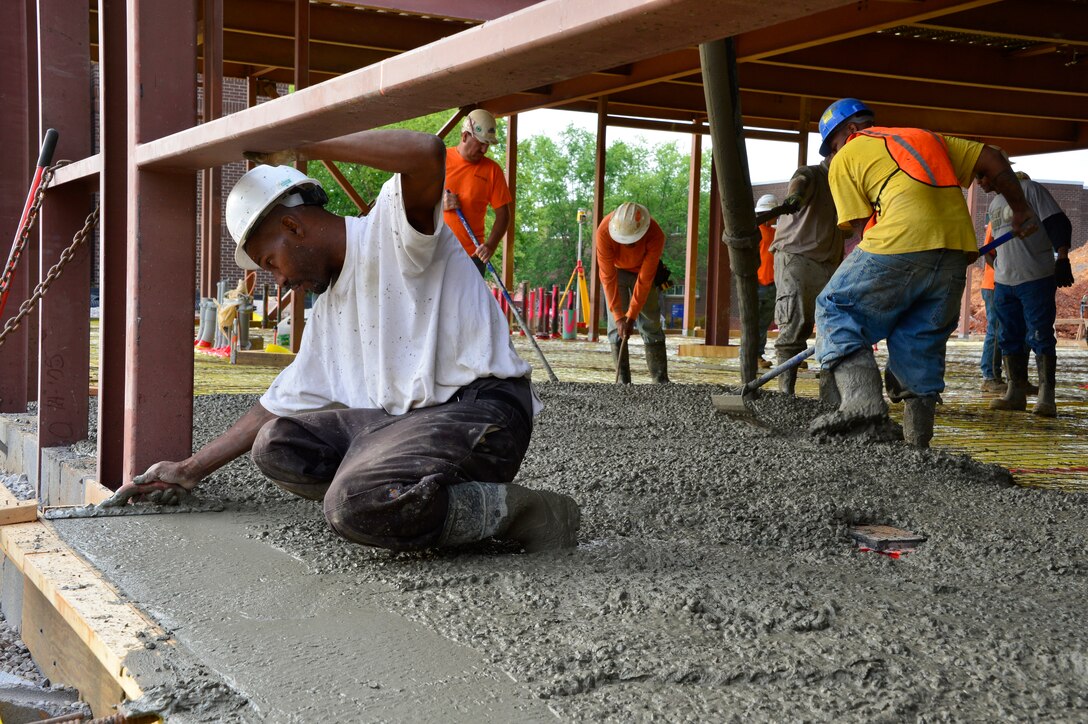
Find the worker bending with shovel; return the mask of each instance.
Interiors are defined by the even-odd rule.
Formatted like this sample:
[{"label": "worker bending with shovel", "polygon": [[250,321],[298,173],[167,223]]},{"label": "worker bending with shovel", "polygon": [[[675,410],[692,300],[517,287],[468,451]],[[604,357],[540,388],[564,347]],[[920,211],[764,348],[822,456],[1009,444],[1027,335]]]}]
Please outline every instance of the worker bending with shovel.
[{"label": "worker bending with shovel", "polygon": [[401,130],[377,130],[300,148],[299,155],[355,162],[392,172],[366,218],[342,218],[323,209],[326,197],[319,183],[289,166],[257,166],[238,181],[226,201],[226,222],[237,245],[235,259],[241,268],[268,270],[284,288],[318,294],[297,358],[282,371],[259,401],[224,434],[184,461],[156,463],[130,484],[133,495],[152,490],[164,503],[195,487],[210,473],[251,449],[253,462],[278,486],[296,495],[323,502],[325,518],[337,534],[356,543],[402,551],[456,545],[492,538],[515,541],[531,552],[574,546],[581,514],[574,500],[558,493],[531,490],[512,483],[528,447],[534,418],[541,406],[530,385],[531,367],[513,351],[506,320],[442,216],[446,150],[437,136]]},{"label": "worker bending with shovel", "polygon": [[978,143],[914,128],[875,127],[873,112],[862,102],[850,98],[838,100],[826,109],[819,122],[824,157],[835,153],[828,172],[839,226],[864,235],[859,247],[848,255],[817,299],[817,358],[821,365],[821,392],[838,401],[838,411],[815,418],[809,430],[815,434],[851,434],[871,429],[879,435],[888,422],[879,369],[873,355],[873,344],[887,339],[888,359],[884,381],[893,402],[905,401],[903,433],[907,443],[924,449],[932,438],[935,407],[944,388],[945,346],[958,318],[967,265],[978,257],[972,221],[960,188],[969,186],[976,175],[986,175],[1012,208],[1011,227],[1020,236],[1031,234],[1038,225],[1010,165],[997,150]]},{"label": "worker bending with shovel", "polygon": [[608,335],[617,372],[617,382],[629,384],[631,379],[627,341],[637,327],[644,341],[647,366],[653,383],[668,383],[665,335],[661,325],[658,280],[667,275],[667,269],[659,269],[665,241],[664,233],[645,206],[632,202],[625,202],[603,218],[595,233],[595,245],[599,275],[609,311]]}]

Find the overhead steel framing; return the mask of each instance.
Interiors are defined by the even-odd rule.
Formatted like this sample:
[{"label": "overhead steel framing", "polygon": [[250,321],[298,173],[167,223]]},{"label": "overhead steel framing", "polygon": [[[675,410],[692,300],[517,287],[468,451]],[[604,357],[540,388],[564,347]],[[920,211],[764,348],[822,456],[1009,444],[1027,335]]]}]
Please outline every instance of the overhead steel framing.
[{"label": "overhead steel framing", "polygon": [[[199,3],[93,0],[87,5],[56,0],[17,0],[3,5],[5,73],[0,84],[6,104],[5,138],[27,138],[5,155],[0,213],[11,228],[41,127],[63,127],[58,156],[76,161],[59,172],[43,225],[43,262],[76,227],[97,188],[102,200],[99,467],[101,481],[113,485],[160,459],[179,459],[192,451],[192,281],[195,277],[196,175],[240,158],[244,150],[269,151],[315,142],[440,110],[477,104],[503,115],[545,106],[598,112],[601,132],[610,124],[662,124],[696,133],[706,132],[697,43],[730,36],[736,40],[744,124],[761,136],[803,142],[827,101],[850,94],[871,102],[882,117],[1000,143],[1014,154],[1088,147],[1088,80],[1081,61],[1088,50],[1088,6],[1074,0],[935,0],[903,1],[783,0],[773,4],[728,0],[490,0],[397,0],[327,4],[285,0],[203,0]],[[0,364],[16,373],[0,380],[0,411],[21,410],[36,397],[46,432],[41,444],[68,444],[86,435],[86,359],[75,350],[86,338],[86,259],[81,279],[44,306],[34,327],[0,349]],[[211,103],[197,126],[196,69],[299,85],[298,92],[222,118]],[[90,57],[101,61],[100,152],[90,156]],[[718,254],[713,264],[713,286],[728,288],[728,262]],[[728,302],[714,298],[714,325],[728,324]]]}]

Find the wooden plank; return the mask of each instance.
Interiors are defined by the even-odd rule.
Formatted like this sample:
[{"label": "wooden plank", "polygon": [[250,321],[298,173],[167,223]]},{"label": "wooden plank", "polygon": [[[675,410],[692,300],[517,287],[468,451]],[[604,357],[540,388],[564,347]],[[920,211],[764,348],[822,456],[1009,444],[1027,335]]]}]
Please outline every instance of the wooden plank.
[{"label": "wooden plank", "polygon": [[99,718],[115,713],[115,705],[142,696],[142,690],[124,663],[129,654],[145,650],[145,640],[166,641],[165,632],[132,605],[124,601],[114,588],[91,566],[59,539],[51,525],[38,522],[0,527],[0,550],[22,573],[25,583],[22,627],[24,640],[39,666],[56,682],[76,686]]},{"label": "wooden plank", "polygon": [[53,607],[37,587],[24,579],[23,614],[21,624],[21,635],[39,668],[53,682],[61,682],[78,690],[81,698],[89,704],[96,717],[106,717],[116,713],[115,705],[125,699],[123,689],[98,663],[93,654],[83,643],[76,632]]},{"label": "wooden plank", "polygon": [[237,353],[236,364],[240,365],[257,366],[265,366],[282,368],[288,366],[295,358],[296,354],[274,353],[259,351],[251,351],[241,350]]},{"label": "wooden plank", "polygon": [[111,496],[113,492],[101,484],[93,478],[86,478],[84,482],[84,493],[83,498],[84,504],[93,504],[97,505]]},{"label": "wooden plank", "polygon": [[33,522],[37,520],[37,500],[22,501],[17,499],[5,486],[0,485],[0,526],[14,524]]},{"label": "wooden plank", "polygon": [[741,348],[737,345],[730,345],[728,346],[718,345],[690,344],[680,344],[678,350],[678,356],[688,356],[718,358],[737,358]]}]

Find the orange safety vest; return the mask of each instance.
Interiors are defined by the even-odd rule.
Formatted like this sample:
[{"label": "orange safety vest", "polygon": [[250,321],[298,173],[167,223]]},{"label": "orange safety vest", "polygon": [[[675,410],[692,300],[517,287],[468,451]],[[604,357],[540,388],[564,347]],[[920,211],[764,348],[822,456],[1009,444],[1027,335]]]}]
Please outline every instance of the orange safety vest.
[{"label": "orange safety vest", "polygon": [[902,172],[912,179],[929,186],[939,188],[956,187],[960,185],[943,136],[924,129],[871,127],[852,134],[847,141],[859,135],[883,139],[886,149],[897,167],[883,182],[873,203],[875,211],[866,226],[866,231],[875,224],[880,213],[880,196],[890,180],[897,173]]}]

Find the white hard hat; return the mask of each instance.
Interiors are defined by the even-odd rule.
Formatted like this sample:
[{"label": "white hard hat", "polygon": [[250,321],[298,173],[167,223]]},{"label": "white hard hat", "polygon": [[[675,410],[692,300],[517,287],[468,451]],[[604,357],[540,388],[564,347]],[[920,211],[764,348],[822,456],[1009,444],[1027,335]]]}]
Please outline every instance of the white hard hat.
[{"label": "white hard hat", "polygon": [[755,212],[757,213],[771,210],[778,206],[778,200],[774,194],[766,194],[761,196],[757,202],[755,208]]},{"label": "white hard hat", "polygon": [[491,113],[483,109],[476,109],[469,113],[465,118],[462,124],[462,131],[470,133],[479,143],[494,144],[498,142],[496,131],[496,119]]},{"label": "white hard hat", "polygon": [[609,222],[608,231],[612,239],[618,243],[627,245],[635,243],[643,237],[649,227],[651,218],[648,209],[643,205],[632,202],[624,202],[614,211]]},{"label": "white hard hat", "polygon": [[279,205],[290,207],[306,204],[324,204],[327,199],[319,181],[304,174],[292,166],[279,166],[259,165],[244,175],[235,185],[228,196],[225,206],[226,223],[230,234],[236,243],[235,262],[241,268],[254,271],[261,269],[244,250],[244,246],[251,232],[274,206]]}]

